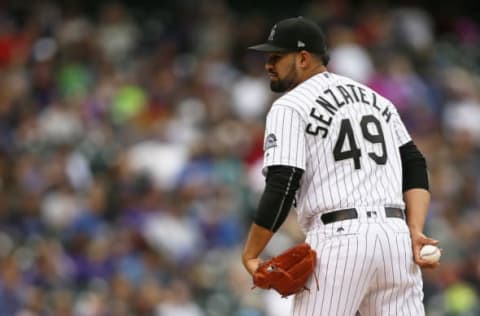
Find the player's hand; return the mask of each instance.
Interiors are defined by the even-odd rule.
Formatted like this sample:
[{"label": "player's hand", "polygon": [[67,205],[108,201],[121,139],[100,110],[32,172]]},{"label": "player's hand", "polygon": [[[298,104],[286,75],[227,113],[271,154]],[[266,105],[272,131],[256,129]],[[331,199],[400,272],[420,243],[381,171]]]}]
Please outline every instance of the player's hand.
[{"label": "player's hand", "polygon": [[247,271],[248,271],[252,276],[262,262],[259,258],[253,258],[251,259],[245,259],[244,258],[243,263]]},{"label": "player's hand", "polygon": [[415,263],[419,265],[422,268],[435,268],[439,266],[441,262],[431,263],[426,261],[421,258],[420,253],[420,249],[425,245],[436,245],[440,242],[439,241],[428,237],[423,234],[424,233],[418,232],[412,232],[411,235],[412,243],[412,247],[414,258]]}]

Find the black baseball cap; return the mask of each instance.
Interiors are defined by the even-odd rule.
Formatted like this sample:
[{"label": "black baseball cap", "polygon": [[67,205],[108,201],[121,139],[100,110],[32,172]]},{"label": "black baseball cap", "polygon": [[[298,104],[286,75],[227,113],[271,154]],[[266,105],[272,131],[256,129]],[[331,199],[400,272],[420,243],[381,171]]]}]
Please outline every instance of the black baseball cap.
[{"label": "black baseball cap", "polygon": [[291,52],[305,50],[313,53],[326,54],[325,36],[319,25],[312,21],[303,17],[295,17],[281,20],[273,26],[267,41],[261,44],[250,47],[247,49],[264,52]]}]

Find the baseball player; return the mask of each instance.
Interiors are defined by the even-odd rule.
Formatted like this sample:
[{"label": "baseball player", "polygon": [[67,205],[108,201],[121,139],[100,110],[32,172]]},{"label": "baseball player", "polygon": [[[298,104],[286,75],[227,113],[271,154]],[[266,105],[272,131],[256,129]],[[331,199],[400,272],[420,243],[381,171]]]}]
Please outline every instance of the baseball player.
[{"label": "baseball player", "polygon": [[264,144],[264,173],[266,177],[266,185],[244,247],[242,258],[245,267],[252,275],[261,262],[260,255],[273,235],[284,222],[295,198],[299,224],[306,234],[306,240],[317,252],[316,276],[319,288],[313,283],[309,283],[310,290],[295,295],[292,316],[313,315],[424,315],[421,267],[435,267],[438,263],[429,263],[420,258],[419,250],[425,244],[437,244],[436,240],[427,237],[422,233],[430,199],[426,162],[409,135],[394,105],[388,100],[360,83],[327,71],[328,56],[323,33],[315,23],[302,17],[284,19],[274,25],[266,42],[249,48],[267,55],[265,68],[269,75],[271,90],[284,94],[274,102],[267,116]]}]

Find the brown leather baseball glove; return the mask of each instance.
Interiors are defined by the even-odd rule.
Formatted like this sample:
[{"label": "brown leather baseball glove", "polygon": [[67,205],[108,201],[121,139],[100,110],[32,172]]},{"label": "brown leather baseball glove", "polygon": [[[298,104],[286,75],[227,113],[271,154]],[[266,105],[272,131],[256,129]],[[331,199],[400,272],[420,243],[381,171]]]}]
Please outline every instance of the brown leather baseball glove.
[{"label": "brown leather baseball glove", "polygon": [[287,250],[281,254],[261,263],[257,270],[253,273],[253,279],[254,287],[258,287],[264,289],[274,289],[284,297],[294,294],[306,289],[305,285],[316,267],[316,252],[306,243],[302,243]]}]

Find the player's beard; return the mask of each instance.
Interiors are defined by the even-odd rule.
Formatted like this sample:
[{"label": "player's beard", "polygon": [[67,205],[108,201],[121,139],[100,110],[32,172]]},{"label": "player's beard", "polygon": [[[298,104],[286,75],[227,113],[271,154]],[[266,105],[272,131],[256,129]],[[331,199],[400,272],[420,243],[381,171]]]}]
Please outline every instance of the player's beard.
[{"label": "player's beard", "polygon": [[273,80],[270,81],[270,87],[273,92],[277,92],[280,93],[288,91],[292,89],[298,84],[297,79],[298,75],[295,66],[295,64],[292,64],[290,70],[283,79]]}]

